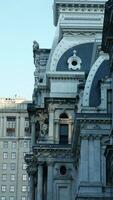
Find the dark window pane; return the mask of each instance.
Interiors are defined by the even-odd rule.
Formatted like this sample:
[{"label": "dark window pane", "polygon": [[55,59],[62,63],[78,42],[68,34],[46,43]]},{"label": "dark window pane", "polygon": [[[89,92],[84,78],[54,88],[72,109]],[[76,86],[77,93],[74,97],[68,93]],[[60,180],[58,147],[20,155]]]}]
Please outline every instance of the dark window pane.
[{"label": "dark window pane", "polygon": [[107,111],[108,113],[112,113],[112,90],[107,90]]},{"label": "dark window pane", "polygon": [[68,124],[60,124],[60,131],[59,129],[60,135],[60,142],[59,140],[60,144],[68,144]]}]

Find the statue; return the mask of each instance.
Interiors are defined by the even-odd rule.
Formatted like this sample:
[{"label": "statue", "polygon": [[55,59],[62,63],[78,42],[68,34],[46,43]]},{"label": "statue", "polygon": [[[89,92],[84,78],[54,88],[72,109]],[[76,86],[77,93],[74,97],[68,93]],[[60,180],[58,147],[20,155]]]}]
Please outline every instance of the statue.
[{"label": "statue", "polygon": [[33,42],[33,52],[39,49],[39,44],[35,39]]},{"label": "statue", "polygon": [[33,42],[33,51],[34,63],[35,65],[35,61],[36,53],[39,49],[39,44],[35,39]]}]

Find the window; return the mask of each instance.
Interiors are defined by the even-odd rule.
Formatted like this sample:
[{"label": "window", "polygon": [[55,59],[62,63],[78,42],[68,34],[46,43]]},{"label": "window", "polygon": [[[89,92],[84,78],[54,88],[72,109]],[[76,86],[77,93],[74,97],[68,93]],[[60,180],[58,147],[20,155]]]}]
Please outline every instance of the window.
[{"label": "window", "polygon": [[4,149],[8,148],[8,142],[6,141],[4,142],[3,143],[3,148],[6,148]]},{"label": "window", "polygon": [[12,148],[15,149],[16,149],[16,142],[12,142]]},{"label": "window", "polygon": [[107,111],[108,113],[112,113],[112,90],[110,89],[111,90],[107,90]]},{"label": "window", "polygon": [[7,159],[8,157],[8,153],[7,152],[3,152],[3,159]]},{"label": "window", "polygon": [[16,117],[14,116],[9,116],[5,119],[7,119],[6,130],[6,132],[7,136],[11,137],[15,136],[16,120]]},{"label": "window", "polygon": [[10,177],[11,181],[14,181],[15,179],[15,174],[11,174]]},{"label": "window", "polygon": [[24,148],[27,148],[28,146],[28,141],[24,141]]},{"label": "window", "polygon": [[1,191],[4,192],[6,192],[6,185],[2,185],[1,187]]},{"label": "window", "polygon": [[26,170],[27,165],[25,164],[27,163],[23,163],[22,168],[24,170]]},{"label": "window", "polygon": [[27,197],[23,196],[22,195],[21,200],[26,200],[26,198]]},{"label": "window", "polygon": [[23,155],[24,158],[27,153],[25,152],[24,152]]},{"label": "window", "polygon": [[5,170],[7,169],[7,164],[5,163],[2,164],[2,169]]},{"label": "window", "polygon": [[8,199],[10,200],[14,200],[14,197],[12,196]]},{"label": "window", "polygon": [[26,186],[22,186],[22,192],[26,192],[27,191],[27,187]]},{"label": "window", "polygon": [[11,163],[11,170],[15,170],[16,166],[15,163]]},{"label": "window", "polygon": [[68,144],[68,124],[60,124],[60,132],[59,130],[60,134],[60,144]]},{"label": "window", "polygon": [[14,192],[14,186],[12,184],[10,187],[10,192]]},{"label": "window", "polygon": [[7,175],[6,174],[2,174],[2,180],[5,181],[7,180]]},{"label": "window", "polygon": [[27,116],[25,119],[25,130],[24,128],[25,132],[25,135],[28,136],[29,136],[29,131],[30,133],[29,128],[29,118]]},{"label": "window", "polygon": [[68,117],[66,113],[62,113],[60,116],[59,132],[59,144],[68,144]]},{"label": "window", "polygon": [[12,153],[11,154],[11,159],[16,159],[16,153],[14,152]]},{"label": "window", "polygon": [[22,175],[22,180],[25,181],[27,180],[27,175],[25,174]]},{"label": "window", "polygon": [[1,200],[6,200],[6,198],[7,197],[3,196],[2,195]]},{"label": "window", "polygon": [[28,184],[28,192],[30,192],[30,186]]}]

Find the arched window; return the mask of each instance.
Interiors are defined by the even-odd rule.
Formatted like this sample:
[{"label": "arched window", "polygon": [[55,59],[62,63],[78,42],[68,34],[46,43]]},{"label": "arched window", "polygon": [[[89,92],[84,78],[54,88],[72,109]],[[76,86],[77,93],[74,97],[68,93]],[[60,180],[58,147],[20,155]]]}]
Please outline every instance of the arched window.
[{"label": "arched window", "polygon": [[68,117],[66,113],[62,113],[60,116],[59,132],[59,144],[68,144],[68,134],[69,130],[67,129],[69,129],[68,124]]}]

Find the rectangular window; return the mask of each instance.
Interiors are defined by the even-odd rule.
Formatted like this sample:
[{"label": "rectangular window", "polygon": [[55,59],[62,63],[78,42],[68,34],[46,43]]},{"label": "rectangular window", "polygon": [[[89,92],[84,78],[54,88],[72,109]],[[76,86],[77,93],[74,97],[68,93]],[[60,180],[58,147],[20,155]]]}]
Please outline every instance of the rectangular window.
[{"label": "rectangular window", "polygon": [[29,128],[29,118],[27,116],[25,119],[25,126],[24,130],[25,132],[25,136],[29,136],[29,131],[30,133]]},{"label": "rectangular window", "polygon": [[11,174],[10,176],[10,180],[13,181],[15,180],[15,174]]},{"label": "rectangular window", "polygon": [[6,200],[6,198],[7,197],[3,196],[2,195],[1,200]]},{"label": "rectangular window", "polygon": [[15,170],[16,166],[15,163],[11,163],[11,170]]},{"label": "rectangular window", "polygon": [[15,149],[16,149],[16,142],[14,140],[12,143],[12,148]]},{"label": "rectangular window", "polygon": [[5,163],[2,164],[2,169],[5,170],[7,169],[7,164]]},{"label": "rectangular window", "polygon": [[10,200],[14,200],[14,197],[12,196],[8,199]]},{"label": "rectangular window", "polygon": [[4,149],[8,148],[8,142],[6,141],[3,142],[3,147]]},{"label": "rectangular window", "polygon": [[24,148],[27,148],[28,146],[28,141],[24,141]]},{"label": "rectangular window", "polygon": [[7,152],[3,152],[3,159],[7,159],[8,157],[8,153]]},{"label": "rectangular window", "polygon": [[22,186],[22,192],[26,192],[27,190],[27,186]]},{"label": "rectangular window", "polygon": [[11,159],[16,159],[16,153],[14,152],[12,153],[11,154]]},{"label": "rectangular window", "polygon": [[60,130],[59,129],[60,134],[59,143],[62,144],[68,144],[68,124],[60,124],[60,128],[59,126]]},{"label": "rectangular window", "polygon": [[7,175],[6,174],[2,174],[2,181],[6,181],[7,179]]},{"label": "rectangular window", "polygon": [[7,121],[6,128],[6,132],[7,136],[12,137],[16,136],[15,135],[16,123],[16,117],[14,116],[7,116],[6,121]]},{"label": "rectangular window", "polygon": [[11,184],[10,188],[10,192],[14,192],[15,189],[13,184],[12,186]]},{"label": "rectangular window", "polygon": [[26,170],[27,165],[25,164],[27,163],[23,163],[22,168],[24,170]]},{"label": "rectangular window", "polygon": [[21,200],[26,200],[26,198],[27,197],[23,196],[22,195]]},{"label": "rectangular window", "polygon": [[6,192],[6,185],[2,185],[1,187],[1,191],[4,192]]},{"label": "rectangular window", "polygon": [[110,89],[111,90],[107,90],[107,111],[108,113],[112,113],[112,90]]},{"label": "rectangular window", "polygon": [[22,175],[22,180],[25,181],[27,180],[27,175],[25,174]]}]

